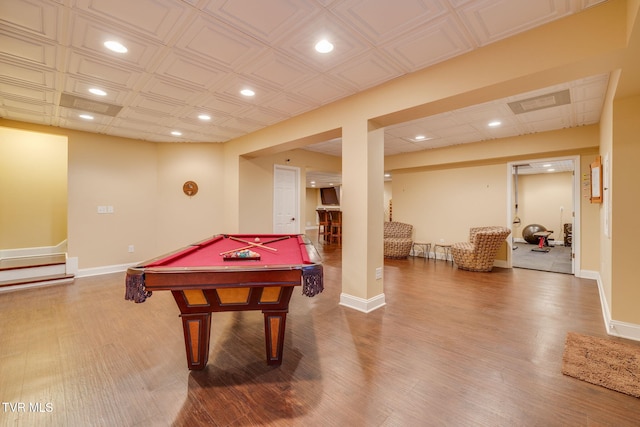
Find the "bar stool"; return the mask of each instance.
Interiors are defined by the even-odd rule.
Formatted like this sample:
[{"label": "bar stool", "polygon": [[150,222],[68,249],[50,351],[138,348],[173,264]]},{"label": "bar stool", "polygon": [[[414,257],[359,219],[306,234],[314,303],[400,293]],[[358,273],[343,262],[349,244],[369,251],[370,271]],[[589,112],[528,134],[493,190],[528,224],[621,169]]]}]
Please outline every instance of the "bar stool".
[{"label": "bar stool", "polygon": [[330,234],[331,233],[330,226],[331,222],[330,221],[329,215],[327,211],[323,209],[317,209],[316,211],[318,215],[319,222],[318,223],[318,242],[323,235],[324,240],[329,240]]},{"label": "bar stool", "polygon": [[337,210],[333,211],[329,211],[330,221],[330,243],[336,241],[341,245],[342,231],[342,212]]}]

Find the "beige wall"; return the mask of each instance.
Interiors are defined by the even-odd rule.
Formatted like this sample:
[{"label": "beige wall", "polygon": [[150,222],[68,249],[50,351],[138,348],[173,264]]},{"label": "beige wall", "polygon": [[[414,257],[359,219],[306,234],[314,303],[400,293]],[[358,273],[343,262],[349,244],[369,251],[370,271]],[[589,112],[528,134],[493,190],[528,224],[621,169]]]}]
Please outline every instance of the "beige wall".
[{"label": "beige wall", "polygon": [[[385,170],[393,170],[393,220],[414,223],[416,239],[434,243],[444,239],[445,243],[468,240],[468,227],[482,225],[503,225],[513,228],[511,224],[507,224],[508,198],[507,182],[511,177],[507,166],[509,162],[545,158],[593,154],[597,153],[599,130],[597,125],[578,128],[455,146],[404,155],[390,156],[385,159]],[[597,269],[598,247],[598,237],[593,234],[581,243],[581,260],[585,259],[580,268]],[[592,229],[598,226],[597,209],[581,198],[581,228]],[[581,169],[588,168],[588,160],[581,160]],[[427,228],[422,224],[430,224]]]},{"label": "beige wall", "polygon": [[[225,164],[221,144],[156,144],[78,132],[66,131],[69,136],[70,223],[70,256],[78,256],[80,269],[133,262],[152,257],[216,233],[224,232],[224,215],[227,208],[222,201]],[[384,184],[384,212],[388,210],[388,199],[393,197],[394,220],[413,223],[416,227],[416,238],[434,242],[443,239],[447,242],[465,240],[469,226],[491,223],[506,224],[506,160],[500,160],[497,164],[462,167],[458,165],[429,165],[426,171],[419,168],[399,169],[394,172],[392,183]],[[273,204],[272,181],[274,164],[286,164],[301,168],[301,193],[303,224],[316,221],[314,209],[317,204],[317,196],[311,207],[304,186],[306,169],[340,170],[340,159],[299,149],[263,157],[241,159],[242,168],[243,208],[239,216],[245,232],[271,230]],[[576,147],[576,140],[583,140],[580,147],[593,145],[592,134],[597,132],[597,127],[551,133],[542,136],[557,148]],[[453,154],[442,150],[432,150],[431,156],[445,162],[450,158],[460,158],[461,148],[470,166],[476,157],[485,162],[486,149],[478,149],[472,144],[467,147],[456,147]],[[180,191],[185,180],[195,180],[200,186],[200,193],[191,199]],[[97,215],[97,205],[114,205],[114,215]],[[598,259],[598,255],[592,255],[594,244],[586,244],[581,256],[587,259]],[[401,165],[397,158],[389,158],[385,168]],[[477,206],[486,206],[490,201],[492,209],[478,211]],[[512,146],[519,144],[513,139],[504,143]],[[135,253],[128,253],[128,245],[134,245]],[[588,158],[584,162],[588,171]]]},{"label": "beige wall", "polygon": [[[78,264],[80,269],[131,263],[158,255],[157,248],[161,237],[158,232],[158,179],[157,146],[153,143],[59,129],[58,132],[66,132],[69,138],[69,194],[68,199],[69,221],[69,257],[78,257]],[[114,214],[97,214],[98,205],[113,206]],[[134,245],[135,252],[128,253],[128,245]]]},{"label": "beige wall", "polygon": [[[216,144],[161,144],[2,120],[2,125],[17,129],[48,133],[56,138],[68,139],[68,187],[68,193],[65,202],[68,212],[68,255],[77,258],[79,269],[103,268],[116,265],[133,263],[154,257],[224,230],[222,223],[225,209],[222,199],[224,189],[222,145]],[[182,191],[182,184],[189,179],[199,184],[199,193],[190,199]],[[97,214],[97,206],[113,206],[113,214]],[[128,249],[131,244],[135,248],[132,254]],[[9,199],[7,205],[15,204]]]},{"label": "beige wall", "polygon": [[0,250],[57,246],[67,240],[67,141],[66,137],[0,127],[0,194],[2,198],[0,210]]},{"label": "beige wall", "polygon": [[417,241],[449,244],[454,242],[468,241],[469,227],[491,225],[506,226],[507,183],[505,170],[505,164],[404,173],[393,173],[393,220],[414,225],[414,236]]},{"label": "beige wall", "polygon": [[[223,169],[222,146],[218,144],[157,144],[158,196],[157,214],[158,252],[164,253],[203,239],[209,236],[225,232],[223,214],[224,210],[223,199]],[[189,198],[182,190],[185,181],[195,181],[198,186],[198,194]]]},{"label": "beige wall", "polygon": [[[580,269],[590,272],[590,277],[600,271],[601,260],[600,255],[600,248],[601,244],[600,235],[598,231],[600,218],[599,213],[599,205],[590,203],[589,194],[583,191],[583,186],[584,182],[581,180],[581,190],[580,203],[581,207],[580,226],[579,231],[574,229],[574,235],[579,232],[580,256]],[[596,150],[584,152],[580,159],[580,179],[585,175],[589,176],[590,172],[590,164],[595,158],[597,154]]]},{"label": "beige wall", "polygon": [[[600,242],[597,263],[597,268],[600,273],[602,291],[606,306],[608,313],[611,313],[612,289],[612,240],[610,236],[605,236],[604,225],[604,216],[600,211],[598,204],[597,215],[598,213],[597,222],[598,226],[597,230],[598,242]],[[599,154],[609,158],[609,163],[613,164],[612,152],[613,142],[613,111],[614,95],[616,91],[619,77],[619,72],[615,72],[612,76],[609,83],[608,95],[604,104],[600,122],[600,141]],[[611,202],[612,190],[603,190],[603,198],[606,204]],[[583,173],[589,173],[588,164],[583,166]],[[603,176],[604,178],[604,173],[608,173],[610,178],[612,174],[608,171],[604,171]],[[585,188],[587,195],[589,194]]]},{"label": "beige wall", "polygon": [[300,172],[299,194],[300,206],[299,232],[304,233],[308,222],[316,225],[315,208],[318,203],[314,201],[312,206],[308,206],[306,183],[306,170],[311,169],[333,172],[341,172],[341,158],[303,150],[290,150],[280,153],[258,157],[240,157],[239,185],[241,189],[240,206],[238,221],[239,231],[243,233],[268,233],[273,231],[273,173],[275,165],[299,168]]},{"label": "beige wall", "polygon": [[316,209],[320,204],[320,199],[319,190],[316,188],[306,188],[305,193],[305,228],[310,229],[317,229],[318,219]]},{"label": "beige wall", "polygon": [[[611,248],[601,246],[602,207],[582,201],[581,227],[583,266],[596,272],[611,268],[611,274],[603,278],[604,288],[610,290],[612,314],[618,320],[640,324],[633,247],[640,236],[632,225],[637,211],[638,114],[638,72],[628,74],[625,90],[634,96],[616,100],[613,108],[602,116],[606,127],[602,134],[596,126],[495,140],[386,158],[382,164],[380,141],[371,128],[390,125],[613,70],[638,60],[637,49],[627,51],[627,36],[633,33],[624,24],[634,22],[638,2],[610,1],[586,11],[490,45],[224,144],[221,153],[215,148],[205,153],[210,162],[223,165],[221,188],[209,194],[214,199],[222,191],[224,201],[190,200],[198,202],[197,220],[211,212],[215,223],[220,218],[226,232],[271,230],[272,224],[272,164],[282,164],[282,152],[294,151],[304,145],[343,135],[345,232],[343,290],[366,301],[382,289],[373,277],[373,270],[381,264],[381,223],[384,218],[382,170],[393,170],[393,219],[416,223],[419,237],[429,239],[461,240],[467,236],[462,231],[477,222],[507,222],[507,161],[581,154],[581,173],[588,171],[588,156],[600,145],[611,154],[613,211]],[[67,136],[69,148],[68,181],[68,217],[69,255],[79,257],[80,269],[121,264],[156,256],[159,249],[178,243],[184,235],[209,234],[215,231],[207,220],[186,229],[182,224],[188,201],[171,192],[191,171],[174,169],[173,156],[182,157],[183,145],[160,149],[158,144],[61,129],[0,121],[1,125]],[[316,154],[302,161],[288,155],[302,173],[321,159]],[[113,205],[113,215],[96,215],[97,205]],[[213,169],[201,175],[203,183],[221,178]],[[190,156],[200,154],[186,147],[183,160],[175,163],[188,165]],[[455,197],[452,208],[444,208],[444,201]],[[127,253],[127,246],[134,244],[135,253]],[[304,186],[301,186],[301,200],[306,200]],[[449,211],[451,217],[443,218],[441,210]],[[182,209],[168,207],[176,202]],[[427,192],[430,200],[419,197]]]},{"label": "beige wall", "polygon": [[573,199],[573,172],[565,172],[561,173],[553,173],[526,175],[518,175],[518,186],[519,216],[522,224],[518,227],[512,226],[513,233],[515,238],[522,238],[522,231],[528,224],[539,224],[554,232],[551,237],[556,240],[563,241],[563,224],[572,223]]},{"label": "beige wall", "polygon": [[383,198],[384,208],[384,221],[389,221],[393,219],[392,214],[392,181],[384,181],[384,194]]},{"label": "beige wall", "polygon": [[[637,164],[640,157],[640,95],[614,101],[612,163],[611,195],[613,203],[611,227],[612,234],[615,238],[611,240],[611,314],[614,319],[634,324],[640,324],[640,290],[637,266],[637,249],[640,238],[640,231],[637,218],[640,211],[640,191],[637,186],[640,181],[640,169]],[[601,216],[605,213],[601,205]]]}]

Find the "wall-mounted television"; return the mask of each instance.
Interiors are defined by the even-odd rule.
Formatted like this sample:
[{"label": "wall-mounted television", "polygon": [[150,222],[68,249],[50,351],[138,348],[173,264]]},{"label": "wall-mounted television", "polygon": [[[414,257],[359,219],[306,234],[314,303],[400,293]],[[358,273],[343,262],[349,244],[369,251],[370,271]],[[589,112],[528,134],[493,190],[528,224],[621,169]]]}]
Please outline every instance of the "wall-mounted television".
[{"label": "wall-mounted television", "polygon": [[340,194],[339,187],[328,187],[320,189],[320,193],[322,205],[331,205],[340,206]]}]

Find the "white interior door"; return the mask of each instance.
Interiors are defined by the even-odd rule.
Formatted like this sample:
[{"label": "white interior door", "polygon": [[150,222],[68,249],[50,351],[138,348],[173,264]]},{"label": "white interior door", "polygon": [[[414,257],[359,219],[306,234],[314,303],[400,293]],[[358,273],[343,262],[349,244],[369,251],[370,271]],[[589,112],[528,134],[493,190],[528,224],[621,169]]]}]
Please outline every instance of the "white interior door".
[{"label": "white interior door", "polygon": [[274,233],[279,234],[296,234],[301,233],[300,229],[299,186],[299,168],[279,165],[274,165],[274,172]]}]

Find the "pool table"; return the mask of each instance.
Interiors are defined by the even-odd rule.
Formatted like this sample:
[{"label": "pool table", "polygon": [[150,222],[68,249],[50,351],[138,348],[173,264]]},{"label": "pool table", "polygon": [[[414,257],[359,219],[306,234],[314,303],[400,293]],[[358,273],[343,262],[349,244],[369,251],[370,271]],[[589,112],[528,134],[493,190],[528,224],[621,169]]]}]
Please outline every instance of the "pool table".
[{"label": "pool table", "polygon": [[262,310],[264,319],[267,365],[278,365],[282,363],[285,324],[289,303],[294,287],[302,285],[302,294],[312,297],[323,291],[323,271],[320,257],[312,243],[304,235],[292,234],[235,234],[231,235],[217,235],[171,253],[142,263],[127,270],[125,299],[140,303],[151,296],[153,291],[171,291],[181,314],[188,365],[191,370],[203,370],[208,361],[211,321],[211,312]]}]

